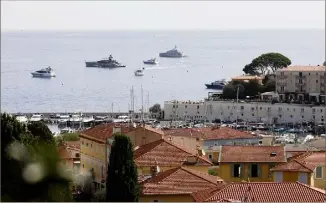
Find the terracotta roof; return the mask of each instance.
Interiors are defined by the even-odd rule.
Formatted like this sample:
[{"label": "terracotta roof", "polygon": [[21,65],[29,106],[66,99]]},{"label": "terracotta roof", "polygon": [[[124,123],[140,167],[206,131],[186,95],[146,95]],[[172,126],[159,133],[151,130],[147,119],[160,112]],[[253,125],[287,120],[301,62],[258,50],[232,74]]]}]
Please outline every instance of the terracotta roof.
[{"label": "terracotta roof", "polygon": [[[219,162],[235,162],[239,163],[250,162],[268,162],[272,163],[281,162],[286,162],[285,152],[283,146],[222,146],[220,155]],[[275,155],[272,154],[275,153]]]},{"label": "terracotta roof", "polygon": [[230,78],[233,80],[260,80],[265,78],[261,76],[247,75],[243,75],[239,76]]},{"label": "terracotta roof", "polygon": [[101,140],[101,141],[105,142],[107,138],[110,138],[113,134],[114,130],[112,129],[117,128],[121,128],[121,133],[127,133],[130,129],[129,125],[128,124],[122,125],[124,124],[111,123],[109,124],[101,124],[85,130],[86,131],[81,132],[80,135],[82,137],[93,138],[97,140]]},{"label": "terracotta roof", "polygon": [[200,139],[208,140],[217,139],[236,139],[243,138],[241,139],[252,138],[259,138],[255,135],[251,135],[253,134],[243,131],[241,131],[227,127],[221,127],[217,128],[183,128],[167,130],[164,130],[164,135],[167,136],[181,136],[192,137]]},{"label": "terracotta roof", "polygon": [[180,166],[183,164],[187,163],[187,157],[195,156],[197,160],[196,165],[213,165],[206,157],[202,156],[197,156],[194,154],[179,146],[164,139],[161,139],[156,141],[143,145],[136,149],[134,153],[134,157],[135,161],[138,166]]},{"label": "terracotta roof", "polygon": [[309,142],[308,142],[310,146],[317,148],[317,149],[326,150],[326,147],[324,139],[315,139],[317,140],[313,140]]},{"label": "terracotta roof", "polygon": [[157,175],[142,182],[143,187],[142,192],[143,195],[150,195],[183,194],[191,194],[191,193],[199,190],[211,188],[223,183],[217,183],[218,177],[199,172],[200,171],[190,169],[186,167],[177,167],[157,174]]},{"label": "terracotta roof", "polygon": [[57,152],[61,160],[62,159],[72,159],[72,156],[70,152],[66,147],[67,146],[60,145],[62,146],[57,147]]},{"label": "terracotta roof", "polygon": [[70,148],[74,148],[73,149],[75,148],[80,150],[80,141],[79,140],[77,141],[64,141],[64,145]]},{"label": "terracotta roof", "polygon": [[281,69],[278,69],[277,72],[290,71],[325,71],[325,66],[289,66],[289,67]]},{"label": "terracotta roof", "polygon": [[311,173],[312,171],[312,170],[299,161],[298,161],[294,159],[290,162],[282,164],[276,166],[269,170],[274,171],[291,171],[306,172]]},{"label": "terracotta roof", "polygon": [[324,151],[320,151],[316,152],[308,152],[300,154],[296,156],[291,159],[286,163],[278,165],[271,169],[271,171],[288,171],[307,172],[308,172],[312,173],[316,166],[321,165],[325,165],[325,157],[326,155]]},{"label": "terracotta roof", "polygon": [[194,192],[191,194],[195,201],[198,202],[202,202],[209,198],[213,195],[215,194],[227,185],[227,183],[222,183],[217,186],[210,188]]},{"label": "terracotta roof", "polygon": [[149,175],[138,175],[138,183],[141,183],[149,178],[151,178],[151,176]]},{"label": "terracotta roof", "polygon": [[231,183],[206,200],[206,202],[215,202],[222,199],[229,199],[242,201],[253,202],[325,202],[325,192],[321,192],[321,191],[307,185],[297,182],[284,182],[280,183],[270,182],[253,182],[249,183]]}]

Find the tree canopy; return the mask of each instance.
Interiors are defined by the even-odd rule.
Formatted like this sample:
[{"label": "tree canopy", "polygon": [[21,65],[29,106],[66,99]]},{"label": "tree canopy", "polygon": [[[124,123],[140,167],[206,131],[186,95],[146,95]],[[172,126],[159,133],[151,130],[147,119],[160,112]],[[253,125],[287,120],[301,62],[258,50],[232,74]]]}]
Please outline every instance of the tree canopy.
[{"label": "tree canopy", "polygon": [[161,111],[161,107],[160,104],[154,104],[153,106],[149,108],[149,111],[152,113],[159,113]]},{"label": "tree canopy", "polygon": [[285,56],[279,53],[265,53],[254,59],[253,59],[251,63],[246,65],[243,69],[243,70],[246,74],[253,75],[259,75],[274,74],[277,69],[285,68],[286,67],[290,65],[291,65],[291,60]]},{"label": "tree canopy", "polygon": [[248,96],[251,97],[255,97],[261,93],[265,91],[264,86],[255,81],[243,82],[238,81],[234,81],[229,83],[223,88],[223,96],[221,96],[225,99],[236,99],[237,97],[237,91],[239,86],[239,92],[238,99],[244,99]]},{"label": "tree canopy", "polygon": [[[62,168],[58,167],[59,158],[54,144],[45,139],[47,135],[42,133],[41,131],[35,131],[35,125],[30,131],[27,127],[20,123],[13,117],[5,113],[1,115],[1,159],[2,163],[1,168],[1,178],[2,176],[1,187],[2,191],[1,198],[2,201],[71,201],[71,194],[69,187],[70,176]],[[36,129],[42,129],[46,132],[48,131],[47,126],[44,130],[44,126],[40,128],[36,127]],[[35,136],[32,132],[36,133]]]},{"label": "tree canopy", "polygon": [[106,187],[106,201],[113,202],[137,202],[139,195],[139,190],[137,169],[134,162],[133,153],[133,147],[129,137],[122,134],[116,134],[114,137],[114,141],[112,145],[109,160],[107,176]]}]

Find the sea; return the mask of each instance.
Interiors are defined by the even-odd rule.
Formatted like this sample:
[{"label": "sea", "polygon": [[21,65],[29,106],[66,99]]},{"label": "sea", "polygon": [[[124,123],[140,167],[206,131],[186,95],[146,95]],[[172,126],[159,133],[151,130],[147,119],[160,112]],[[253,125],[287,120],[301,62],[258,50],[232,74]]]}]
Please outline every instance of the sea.
[{"label": "sea", "polygon": [[[256,57],[266,52],[278,52],[290,58],[293,65],[313,65],[322,64],[325,60],[325,30],[237,30],[211,31],[185,30],[183,31],[103,31],[75,32],[53,31],[41,32],[31,31],[1,32],[1,111],[13,113],[20,112],[105,112],[127,112],[130,108],[130,89],[134,87],[135,105],[134,109],[138,111],[143,103],[145,109],[156,103],[164,105],[164,101],[175,100],[203,100],[211,90],[206,89],[205,84],[222,79],[226,79],[243,74],[242,69]],[[85,61],[96,61],[111,55],[119,62],[126,65],[126,68],[106,69],[85,67]],[[184,58],[159,58],[158,53],[172,49],[175,45],[189,56]],[[55,78],[48,79],[32,77],[31,72],[44,68],[52,66],[56,74]],[[143,61],[155,57],[160,61],[159,65],[144,65]],[[145,67],[145,76],[134,76],[134,70]],[[143,87],[143,98],[141,93]]]}]

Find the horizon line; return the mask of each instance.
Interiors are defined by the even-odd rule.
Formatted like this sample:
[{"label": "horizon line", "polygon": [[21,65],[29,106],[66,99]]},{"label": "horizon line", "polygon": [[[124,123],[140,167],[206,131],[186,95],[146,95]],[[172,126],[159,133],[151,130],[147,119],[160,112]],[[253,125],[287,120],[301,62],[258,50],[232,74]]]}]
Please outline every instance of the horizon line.
[{"label": "horizon line", "polygon": [[129,31],[240,31],[261,30],[285,30],[289,31],[294,30],[319,30],[324,32],[325,28],[224,28],[218,29],[199,28],[201,29],[191,28],[180,29],[170,28],[163,28],[161,29],[110,29],[112,30],[106,29],[92,29],[88,30],[82,29],[25,29],[27,30],[21,29],[1,29],[1,33],[8,32],[60,32],[71,32],[75,31],[80,32],[110,32]]}]

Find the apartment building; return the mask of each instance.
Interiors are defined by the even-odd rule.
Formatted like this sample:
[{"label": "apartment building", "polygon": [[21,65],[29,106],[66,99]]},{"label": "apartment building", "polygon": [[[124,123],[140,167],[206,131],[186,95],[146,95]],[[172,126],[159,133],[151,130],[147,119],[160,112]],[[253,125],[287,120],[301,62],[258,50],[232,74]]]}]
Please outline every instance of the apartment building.
[{"label": "apartment building", "polygon": [[[204,101],[180,101],[175,100],[171,101],[168,101],[164,102],[164,119],[167,120],[196,120],[200,121],[205,119],[204,117],[206,109],[204,103],[205,105]],[[165,111],[166,112],[168,113],[166,115]]]},{"label": "apartment building", "polygon": [[280,69],[275,72],[276,78],[276,90],[280,97],[279,97],[281,101],[303,101],[318,102],[325,103],[325,94],[326,88],[325,90],[326,80],[326,66],[290,66],[284,69]]},{"label": "apartment building", "polygon": [[175,101],[169,102],[165,102],[164,107],[165,114],[164,119],[169,120],[175,119],[182,120],[206,120],[211,121],[218,119],[225,121],[234,121],[236,118],[251,122],[262,122],[270,124],[293,123],[311,122],[318,123],[323,123],[325,120],[325,113],[326,109],[325,106],[321,106],[315,105],[313,106],[305,104],[298,104],[276,103],[274,104],[266,102],[245,102],[227,101],[217,100],[219,101],[209,100],[204,101],[206,102],[189,105],[192,102],[179,102]]}]

